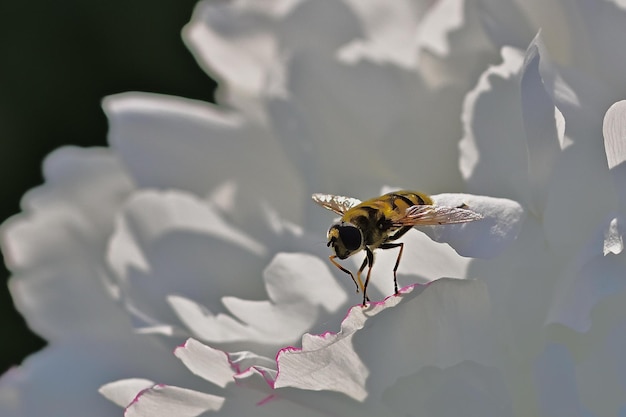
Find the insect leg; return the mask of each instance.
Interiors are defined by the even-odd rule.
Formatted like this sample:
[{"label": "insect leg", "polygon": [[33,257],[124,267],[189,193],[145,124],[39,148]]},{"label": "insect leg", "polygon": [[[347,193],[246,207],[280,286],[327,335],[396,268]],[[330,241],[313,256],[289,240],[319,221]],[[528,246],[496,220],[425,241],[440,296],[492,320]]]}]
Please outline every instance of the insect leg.
[{"label": "insect leg", "polygon": [[[359,290],[359,285],[356,280],[352,272],[342,266],[337,262],[334,259],[338,256],[334,255],[330,255],[329,258],[330,262],[343,272],[347,274],[349,274],[356,286],[356,291],[358,294]],[[359,276],[359,283],[361,282]],[[361,285],[361,289],[363,287],[362,283]]]},{"label": "insect leg", "polygon": [[397,271],[399,264],[403,251],[404,243],[387,243],[398,239],[401,237],[414,227],[412,226],[406,226],[402,228],[392,236],[387,239],[386,243],[379,246],[382,249],[389,249],[397,247],[401,247],[393,270],[394,276],[394,288],[395,294],[398,294],[397,275]]},{"label": "insect leg", "polygon": [[385,243],[380,246],[381,249],[389,249],[398,247],[400,248],[396,262],[396,263],[393,270],[394,276],[394,288],[395,294],[398,294],[397,274],[396,272],[398,268],[403,251],[404,245],[404,243]]},{"label": "insect leg", "polygon": [[370,301],[368,295],[367,297],[366,291],[370,278],[371,273],[373,264],[374,262],[374,255],[372,251],[367,247],[365,247],[366,251],[366,258],[363,263],[362,270],[366,260],[369,267],[365,282],[363,288],[363,306],[367,305],[366,304],[366,301]]}]

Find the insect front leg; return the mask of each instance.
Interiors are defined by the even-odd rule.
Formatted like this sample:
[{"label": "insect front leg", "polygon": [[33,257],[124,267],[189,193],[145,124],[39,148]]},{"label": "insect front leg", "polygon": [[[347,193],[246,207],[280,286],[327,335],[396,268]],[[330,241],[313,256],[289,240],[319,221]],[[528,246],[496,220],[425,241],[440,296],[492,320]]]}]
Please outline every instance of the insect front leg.
[{"label": "insect front leg", "polygon": [[[363,286],[359,276],[359,282],[358,284],[352,272],[342,266],[337,262],[335,261],[336,255],[330,255],[329,258],[330,262],[334,265],[339,269],[350,276],[355,284],[356,288],[356,292],[358,293],[360,287],[363,288]],[[359,284],[361,284],[360,286],[359,288]]]},{"label": "insect front leg", "polygon": [[[363,291],[365,292],[363,284],[361,279],[361,275],[363,271],[368,263],[368,259],[367,256],[366,256],[361,265],[357,273],[357,280]],[[358,293],[358,288],[357,291]]]},{"label": "insect front leg", "polygon": [[397,273],[397,271],[403,251],[404,245],[404,243],[385,243],[380,246],[381,249],[389,249],[398,247],[400,248],[396,262],[393,270],[394,278],[394,288],[395,294],[398,294]]}]

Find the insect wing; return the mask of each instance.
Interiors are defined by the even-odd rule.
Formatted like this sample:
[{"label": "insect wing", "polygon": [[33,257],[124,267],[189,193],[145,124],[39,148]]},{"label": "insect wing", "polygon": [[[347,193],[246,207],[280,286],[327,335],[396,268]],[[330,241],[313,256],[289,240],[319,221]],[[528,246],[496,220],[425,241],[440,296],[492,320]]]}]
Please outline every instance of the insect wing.
[{"label": "insect wing", "polygon": [[468,209],[453,207],[429,205],[416,205],[408,208],[402,217],[393,220],[394,226],[436,225],[462,223],[479,220],[484,217],[480,214]]},{"label": "insect wing", "polygon": [[343,215],[346,211],[355,206],[361,203],[361,201],[357,199],[349,197],[342,196],[338,196],[326,194],[313,194],[312,197],[313,201],[314,201],[321,206],[338,214]]}]

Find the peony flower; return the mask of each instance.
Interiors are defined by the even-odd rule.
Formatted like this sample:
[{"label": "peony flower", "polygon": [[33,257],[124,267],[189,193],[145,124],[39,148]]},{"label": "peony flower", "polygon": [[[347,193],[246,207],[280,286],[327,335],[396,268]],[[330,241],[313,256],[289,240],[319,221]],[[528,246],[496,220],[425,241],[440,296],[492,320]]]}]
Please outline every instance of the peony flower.
[{"label": "peony flower", "polygon": [[[221,84],[216,105],[151,94],[128,93],[106,98],[110,149],[59,149],[44,162],[45,184],[24,196],[23,213],[4,222],[2,248],[13,275],[10,284],[14,301],[32,328],[49,341],[49,346],[0,378],[0,409],[3,415],[121,415],[133,416],[262,415],[427,415],[438,416],[617,415],[624,412],[623,328],[623,253],[625,105],[621,84],[625,6],[604,0],[532,2],[371,2],[314,0],[200,2],[183,36],[200,64]],[[334,218],[309,200],[314,191],[363,198],[379,195],[389,185],[432,192],[437,205],[467,205],[485,218],[472,223],[421,228],[407,233],[398,275],[402,290],[393,296],[392,272],[398,254],[378,251],[368,292],[372,302],[362,307],[351,280],[329,263],[324,233]],[[358,269],[361,253],[343,262],[347,269]]]}]

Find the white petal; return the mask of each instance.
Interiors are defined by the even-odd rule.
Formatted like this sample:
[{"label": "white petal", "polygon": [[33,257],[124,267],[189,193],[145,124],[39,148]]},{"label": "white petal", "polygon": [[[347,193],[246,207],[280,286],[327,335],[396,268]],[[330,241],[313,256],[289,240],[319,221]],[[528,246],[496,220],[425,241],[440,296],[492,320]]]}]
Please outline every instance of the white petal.
[{"label": "white petal", "polygon": [[126,407],[134,400],[138,392],[146,389],[154,385],[153,381],[147,379],[137,378],[120,380],[105,384],[98,389],[99,393],[112,402],[121,407]]},{"label": "white petal", "polygon": [[605,115],[603,127],[604,143],[609,169],[613,169],[626,161],[626,101],[623,100],[615,103],[608,109]]},{"label": "white petal", "polygon": [[525,218],[524,210],[517,202],[505,199],[464,194],[442,194],[432,196],[436,204],[452,207],[457,207],[465,203],[472,210],[482,215],[483,219],[468,223],[425,227],[423,231],[435,241],[449,243],[460,255],[478,258],[492,258],[503,252],[517,238]]},{"label": "white petal", "polygon": [[291,1],[275,1],[263,8],[254,6],[242,7],[242,1],[231,2],[200,2],[195,9],[191,20],[184,28],[183,35],[187,45],[202,67],[214,78],[225,83],[229,89],[241,90],[254,95],[258,94],[265,86],[267,76],[278,55],[278,41],[272,29],[289,8]]},{"label": "white petal", "polygon": [[621,198],[621,204],[626,207],[626,115],[626,101],[620,101],[615,103],[609,108],[604,117],[603,128],[604,144],[608,165],[611,172],[616,190]]},{"label": "white petal", "polygon": [[225,398],[174,386],[156,385],[139,393],[133,403],[127,407],[124,413],[124,417],[169,417],[173,416],[182,417],[195,417],[205,412],[212,411],[219,411],[223,404]]},{"label": "white petal", "polygon": [[281,351],[277,358],[279,372],[275,384],[276,388],[288,386],[311,390],[330,390],[340,392],[361,402],[369,395],[376,398],[400,376],[415,372],[425,366],[448,367],[467,359],[489,363],[491,349],[487,335],[489,303],[486,288],[480,283],[473,281],[441,279],[423,287],[407,288],[402,295],[389,297],[383,303],[376,303],[367,308],[353,307],[344,321],[340,333],[329,333],[319,336],[304,336],[301,349],[289,348]]},{"label": "white petal", "polygon": [[184,345],[178,347],[174,352],[175,356],[179,358],[191,372],[210,382],[220,387],[224,388],[228,383],[233,382],[234,372],[228,356],[225,352],[212,348],[192,339],[188,339]]}]

